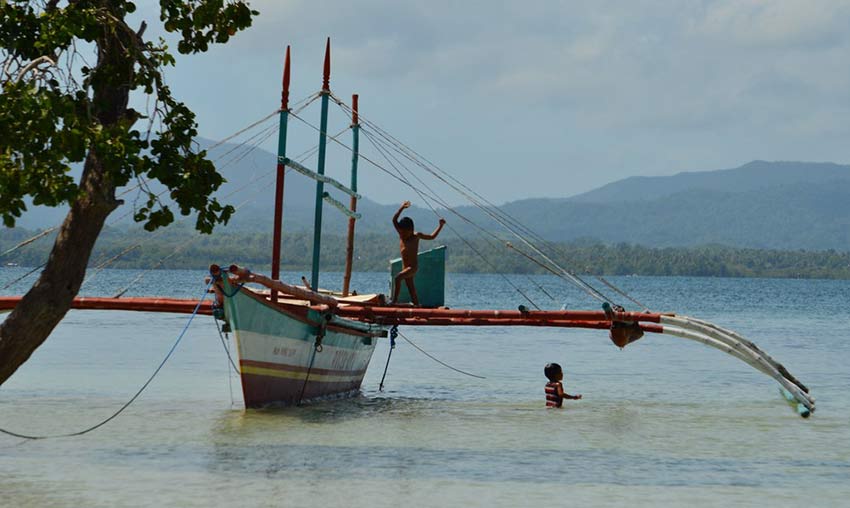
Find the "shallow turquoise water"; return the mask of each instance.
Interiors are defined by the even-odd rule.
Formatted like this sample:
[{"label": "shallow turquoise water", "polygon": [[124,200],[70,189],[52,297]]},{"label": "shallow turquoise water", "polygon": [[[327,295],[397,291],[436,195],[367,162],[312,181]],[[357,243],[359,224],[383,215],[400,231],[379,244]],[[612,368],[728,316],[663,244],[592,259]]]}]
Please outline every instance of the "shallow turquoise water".
[{"label": "shallow turquoise water", "polygon": [[[384,393],[376,391],[387,355],[386,341],[378,346],[360,398],[291,409],[243,412],[237,378],[228,372],[228,362],[211,318],[198,317],[168,364],[144,394],[125,413],[97,431],[82,437],[31,442],[0,436],[0,506],[356,506],[537,505],[682,506],[841,506],[850,495],[850,346],[848,342],[850,281],[819,281],[626,277],[613,280],[655,310],[672,310],[708,319],[743,333],[772,354],[813,390],[819,409],[809,421],[797,417],[779,396],[776,383],[735,359],[695,343],[652,334],[621,352],[607,340],[606,332],[531,328],[402,328],[403,333],[435,356],[457,367],[487,377],[485,381],[463,376],[434,363],[401,339],[393,353]],[[0,427],[39,435],[78,430],[106,418],[134,393],[166,353],[189,317],[122,312],[74,311],[17,374],[0,389]],[[524,301],[500,276],[455,274],[448,277],[448,301],[453,307],[514,308]],[[153,272],[131,294],[198,297],[203,288],[202,271]],[[565,366],[567,390],[585,395],[562,411],[543,409],[543,365],[554,360]],[[531,290],[533,300],[546,307],[596,308],[591,300],[550,278],[535,277],[559,302]],[[110,295],[136,275],[135,271],[104,270],[83,289],[85,294]],[[355,274],[355,286],[362,291],[386,290],[385,274]],[[5,268],[0,271],[0,285],[25,271]],[[338,286],[340,274],[328,274],[323,284]],[[528,288],[527,278],[516,276],[517,284]]]}]

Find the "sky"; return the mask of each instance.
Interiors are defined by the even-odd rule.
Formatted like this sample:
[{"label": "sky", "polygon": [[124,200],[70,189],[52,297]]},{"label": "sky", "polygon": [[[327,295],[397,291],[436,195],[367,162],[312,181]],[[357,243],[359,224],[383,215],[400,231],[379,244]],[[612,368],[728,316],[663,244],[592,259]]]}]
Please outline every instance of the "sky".
[{"label": "sky", "polygon": [[[568,197],[629,176],[670,175],[678,172],[733,168],[755,159],[850,162],[850,4],[845,0],[508,1],[292,0],[253,0],[251,6],[261,12],[251,28],[205,54],[178,57],[177,66],[166,73],[174,93],[197,113],[201,136],[219,140],[278,108],[284,48],[290,44],[293,58],[292,96],[295,101],[320,89],[325,37],[332,38],[331,90],[344,100],[358,92],[361,113],[497,204],[530,197]],[[373,200],[388,204],[418,197],[370,165],[361,165],[360,190]],[[292,151],[315,143],[316,132],[302,125],[290,127]],[[328,174],[347,180],[349,154],[330,153]],[[138,16],[156,19],[157,2],[141,0]],[[328,130],[334,133],[347,125],[347,119],[336,113]],[[317,106],[301,115],[318,125]],[[152,22],[146,37],[161,34]],[[461,202],[460,196],[444,196],[453,204]]]}]

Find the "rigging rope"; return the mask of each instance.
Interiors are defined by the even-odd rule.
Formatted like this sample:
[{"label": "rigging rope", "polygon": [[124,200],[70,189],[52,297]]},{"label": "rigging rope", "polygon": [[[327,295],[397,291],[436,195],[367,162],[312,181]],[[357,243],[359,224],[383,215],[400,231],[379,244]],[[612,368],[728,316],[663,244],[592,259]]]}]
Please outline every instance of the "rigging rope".
[{"label": "rigging rope", "polygon": [[[181,244],[176,247],[168,254],[160,259],[153,265],[146,269],[141,271],[134,277],[132,281],[118,291],[112,298],[120,298],[137,282],[146,274],[159,267],[167,260],[184,251],[190,245],[203,237],[197,234],[188,238]],[[221,199],[225,199],[245,189],[250,185],[266,178],[271,175],[271,172],[261,176],[233,191]],[[156,236],[164,233],[165,229],[161,229],[147,237],[134,247],[139,247],[153,240]],[[256,189],[256,195],[247,199],[235,207],[235,211],[256,199],[262,189]],[[110,259],[109,264],[113,263],[123,255],[129,251],[129,249]],[[96,275],[97,271],[93,276],[83,281],[83,285]],[[185,218],[175,221],[175,225],[181,223]],[[105,265],[99,269],[101,270],[106,266]]]},{"label": "rigging rope", "polygon": [[278,114],[279,114],[279,110],[276,110],[271,113],[257,121],[242,129],[233,134],[222,139],[207,148],[207,152],[211,151],[233,139],[245,132],[263,123]]},{"label": "rigging rope", "polygon": [[56,230],[60,226],[54,226],[43,231],[30,238],[25,240],[21,242],[9,249],[1,253],[0,252],[0,257],[3,257],[27,245],[32,243]]},{"label": "rigging rope", "polygon": [[616,286],[611,283],[605,278],[601,275],[594,275],[597,279],[617,293],[631,301],[640,307],[644,311],[648,312],[651,310],[649,308],[633,297],[629,295]]},{"label": "rigging rope", "polygon": [[[188,245],[201,238],[201,236],[197,235],[188,239],[170,253],[159,260],[149,268],[138,273],[131,282],[117,292],[112,298],[120,298],[137,282],[146,274],[162,265],[166,261],[184,250]],[[276,169],[253,178],[249,182],[225,195],[221,199],[226,199],[247,188],[250,186],[271,176],[275,173]],[[302,162],[317,150],[318,145],[314,145],[313,147],[298,155],[293,159]],[[241,208],[258,197],[260,189],[258,189],[257,195],[236,206],[236,210]],[[332,138],[338,137],[350,128],[346,127]],[[285,173],[291,171],[291,168],[286,167]]]},{"label": "rigging rope", "polygon": [[[473,246],[471,242],[462,235],[451,225],[446,222],[446,225],[452,233],[460,239],[489,266],[497,273],[498,273],[524,298],[536,309],[540,311],[540,308],[528,295],[512,282],[505,274],[500,272],[490,260],[486,256]],[[392,162],[384,151],[374,140],[368,131],[362,131],[367,139],[397,172],[402,179],[410,188],[414,190],[438,218],[440,215],[435,208],[425,196],[423,192],[411,183]],[[433,192],[425,183],[419,180],[429,191]],[[418,180],[417,176],[410,173]]]},{"label": "rigging rope", "polygon": [[[540,236],[511,217],[454,177],[423,156],[411,149],[369,120],[359,115],[361,122],[372,128],[389,143],[395,146],[397,151],[414,163],[418,165],[471,202],[548,262],[558,269],[560,277],[573,283],[591,296],[603,302],[613,303],[608,297],[573,272],[567,270],[554,261],[538,247],[533,244],[513,228],[522,230],[531,236]],[[350,112],[351,108],[334,95],[334,100],[343,110]],[[486,206],[473,196],[474,195],[491,206]],[[447,178],[457,183],[457,185],[452,184]],[[444,177],[437,173],[441,173]]]},{"label": "rigging rope", "polygon": [[[562,267],[516,231],[486,207],[470,196],[451,184],[420,162],[417,163],[430,173],[460,193],[492,218],[558,270],[557,275],[561,278],[571,282],[591,296],[602,302],[614,303],[608,297],[576,275]],[[360,152],[359,157],[404,184],[410,186],[409,182],[391,172]],[[292,116],[317,131],[322,132],[320,128],[297,115]],[[353,152],[352,148],[337,140],[333,140],[338,144],[348,150]],[[339,105],[341,100],[335,99]],[[367,125],[372,123],[367,121]]]},{"label": "rigging rope", "polygon": [[[396,157],[389,153],[392,158],[431,193],[431,199],[444,208],[460,218],[467,223],[478,229],[487,236],[480,235],[479,237],[488,242],[492,249],[494,242],[486,237],[489,236],[495,238],[497,247],[505,242],[502,239],[485,229],[475,223],[467,217],[461,214],[453,207],[443,200],[439,198],[434,190],[401,161]],[[378,145],[381,141],[376,141],[368,130],[363,130],[364,134],[370,142],[384,157],[391,166],[398,171],[396,167],[385,152]],[[450,226],[451,231],[459,237],[477,254],[488,263],[495,272],[500,273],[499,270],[471,245],[465,241],[465,237],[461,235]],[[441,216],[434,207],[430,205],[421,191],[415,187],[405,178],[404,180],[426,203],[436,216]],[[560,303],[555,298],[538,283],[532,279],[529,275],[524,275],[528,280],[555,303]],[[518,291],[525,296],[518,288],[509,281],[509,283]],[[526,298],[533,306],[539,309],[527,296]]]},{"label": "rigging rope", "polygon": [[573,273],[560,266],[539,248],[533,244],[521,234],[513,228],[517,226],[511,224],[512,219],[506,219],[503,213],[498,213],[494,212],[499,207],[491,206],[485,206],[468,194],[459,189],[423,164],[414,160],[419,165],[438,179],[459,193],[525,244],[550,264],[558,269],[558,272],[552,272],[559,276],[565,277],[591,296],[603,302],[613,303],[610,299],[588,283]]},{"label": "rigging rope", "polygon": [[[21,242],[9,249],[1,253],[0,254],[0,258],[1,258],[17,250],[38,240],[59,229],[60,225],[56,225],[38,233],[32,237]],[[128,188],[116,195],[116,198],[120,197],[139,187],[140,183]]]},{"label": "rigging rope", "polygon": [[183,338],[193,320],[197,314],[207,296],[209,290],[213,282],[211,281],[206,287],[186,324],[169,351],[159,365],[147,380],[141,387],[125,404],[109,417],[99,423],[81,431],[63,434],[34,436],[15,432],[0,428],[0,433],[28,440],[36,440],[53,438],[72,437],[79,436],[90,432],[96,430],[115,418],[134,402],[154,379],[172,355]]},{"label": "rigging rope", "polygon": [[25,274],[13,280],[2,287],[2,290],[5,290],[26,278],[46,266],[47,262],[44,262],[39,266],[31,270]]}]

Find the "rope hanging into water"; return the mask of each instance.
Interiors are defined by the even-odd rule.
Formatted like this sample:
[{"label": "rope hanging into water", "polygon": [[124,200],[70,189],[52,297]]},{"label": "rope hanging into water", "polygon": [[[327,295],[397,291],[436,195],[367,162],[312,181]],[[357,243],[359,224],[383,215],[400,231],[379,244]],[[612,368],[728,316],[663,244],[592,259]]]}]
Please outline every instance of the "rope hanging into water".
[{"label": "rope hanging into water", "polygon": [[219,326],[218,320],[214,318],[213,320],[215,324],[217,330],[223,347],[226,353],[229,363],[233,370],[236,374],[240,374],[240,371],[236,365],[230,353],[230,349],[227,345],[230,339],[226,338],[226,333],[223,332],[221,326]]},{"label": "rope hanging into water", "polygon": [[450,365],[449,364],[438,359],[423,349],[399,331],[399,336],[423,354],[434,361],[445,367],[462,374],[471,377],[479,379],[486,379],[486,377],[470,373],[457,368]]},{"label": "rope hanging into water", "polygon": [[304,380],[299,396],[297,404],[299,407],[302,403],[308,381],[314,364],[315,358],[317,353],[321,351],[320,339],[317,335],[317,340],[315,344]]},{"label": "rope hanging into water", "polygon": [[387,373],[392,353],[396,346],[396,339],[399,333],[398,329],[398,325],[393,325],[389,332],[390,340],[390,346],[384,371],[379,384],[379,391],[383,391],[384,383]]},{"label": "rope hanging into water", "polygon": [[212,280],[206,287],[186,324],[180,333],[172,346],[159,365],[143,385],[139,389],[123,406],[110,416],[99,423],[81,431],[63,434],[34,436],[15,432],[0,428],[0,433],[28,440],[37,440],[54,438],[71,437],[79,436],[93,431],[101,427],[115,418],[134,402],[155,378],[166,363],[170,358],[185,335],[190,325],[197,314],[207,296],[209,290],[212,285]]}]

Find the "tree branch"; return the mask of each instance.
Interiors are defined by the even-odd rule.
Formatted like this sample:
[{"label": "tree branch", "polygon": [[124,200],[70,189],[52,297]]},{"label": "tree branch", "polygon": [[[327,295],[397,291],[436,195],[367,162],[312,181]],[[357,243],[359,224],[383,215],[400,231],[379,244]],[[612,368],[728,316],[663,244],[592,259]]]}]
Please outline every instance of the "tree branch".
[{"label": "tree branch", "polygon": [[46,62],[53,66],[56,66],[56,63],[49,57],[45,55],[35,59],[24,67],[19,73],[16,81],[19,82],[22,80],[27,73],[34,69],[36,69],[39,64]]}]

